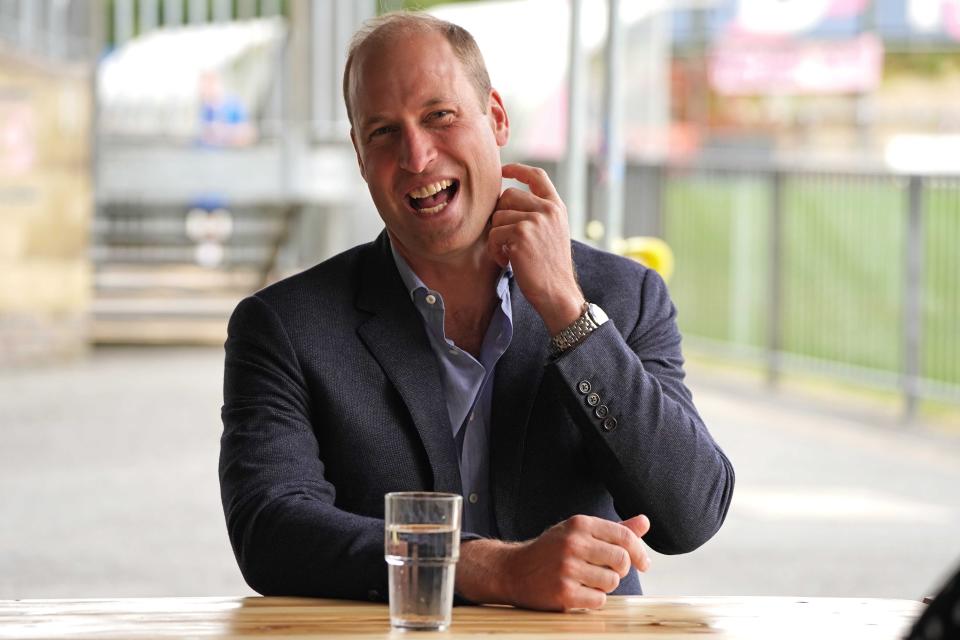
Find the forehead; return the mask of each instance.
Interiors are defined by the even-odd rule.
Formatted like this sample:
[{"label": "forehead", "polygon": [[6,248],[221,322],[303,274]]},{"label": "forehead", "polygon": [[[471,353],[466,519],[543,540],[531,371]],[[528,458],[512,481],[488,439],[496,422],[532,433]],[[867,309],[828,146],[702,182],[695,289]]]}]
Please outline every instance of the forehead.
[{"label": "forehead", "polygon": [[469,86],[462,65],[445,38],[439,32],[395,34],[365,47],[359,52],[354,67],[351,85],[352,103],[356,114],[359,118],[393,111],[405,107],[417,107],[429,101],[461,98],[460,94]]}]

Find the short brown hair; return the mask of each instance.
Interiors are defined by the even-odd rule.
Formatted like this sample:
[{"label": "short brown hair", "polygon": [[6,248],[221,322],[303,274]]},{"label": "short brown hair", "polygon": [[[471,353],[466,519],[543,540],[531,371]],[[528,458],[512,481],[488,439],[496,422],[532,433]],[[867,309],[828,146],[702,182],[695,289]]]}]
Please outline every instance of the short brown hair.
[{"label": "short brown hair", "polygon": [[352,111],[350,101],[351,71],[355,58],[360,50],[369,44],[385,42],[389,37],[398,33],[439,33],[445,37],[460,62],[463,66],[480,99],[481,107],[486,110],[487,98],[491,89],[490,79],[480,50],[471,34],[464,28],[425,13],[405,11],[394,11],[368,20],[353,36],[349,45],[343,77],[343,95],[349,122],[353,125]]}]

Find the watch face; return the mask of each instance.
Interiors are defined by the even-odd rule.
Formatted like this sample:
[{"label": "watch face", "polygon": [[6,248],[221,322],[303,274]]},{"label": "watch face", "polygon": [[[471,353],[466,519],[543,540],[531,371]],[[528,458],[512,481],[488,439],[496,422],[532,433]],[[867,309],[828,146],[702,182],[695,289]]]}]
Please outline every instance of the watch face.
[{"label": "watch face", "polygon": [[588,311],[590,315],[593,320],[597,325],[601,325],[609,319],[605,312],[601,308],[595,304],[591,303],[588,307]]}]

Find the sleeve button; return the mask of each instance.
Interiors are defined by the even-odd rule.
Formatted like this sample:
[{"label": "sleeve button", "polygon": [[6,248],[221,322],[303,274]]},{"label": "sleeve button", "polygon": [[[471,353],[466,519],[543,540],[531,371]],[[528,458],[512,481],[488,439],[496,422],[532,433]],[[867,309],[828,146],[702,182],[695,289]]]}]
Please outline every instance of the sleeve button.
[{"label": "sleeve button", "polygon": [[586,380],[583,380],[578,383],[578,390],[584,395],[588,394],[591,390],[591,386],[590,382]]},{"label": "sleeve button", "polygon": [[597,418],[603,419],[607,417],[609,413],[609,409],[606,405],[600,404],[602,405],[597,406],[594,412]]},{"label": "sleeve button", "polygon": [[600,396],[596,393],[591,393],[587,396],[586,401],[589,406],[593,407],[597,406],[600,402]]},{"label": "sleeve button", "polygon": [[602,426],[603,430],[609,432],[614,430],[617,426],[617,421],[614,417],[610,416],[603,420]]}]

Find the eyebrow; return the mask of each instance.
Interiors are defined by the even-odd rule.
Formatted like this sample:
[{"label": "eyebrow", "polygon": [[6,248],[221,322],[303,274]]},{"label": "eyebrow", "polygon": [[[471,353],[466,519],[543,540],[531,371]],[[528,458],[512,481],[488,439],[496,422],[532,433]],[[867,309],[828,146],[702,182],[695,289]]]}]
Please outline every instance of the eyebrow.
[{"label": "eyebrow", "polygon": [[[378,125],[385,122],[389,122],[391,119],[384,114],[376,113],[369,117],[360,121],[360,130],[368,130],[372,125]],[[420,108],[423,109],[446,103],[459,104],[459,101],[452,97],[447,96],[445,97],[437,97],[431,98],[422,103]]]}]

